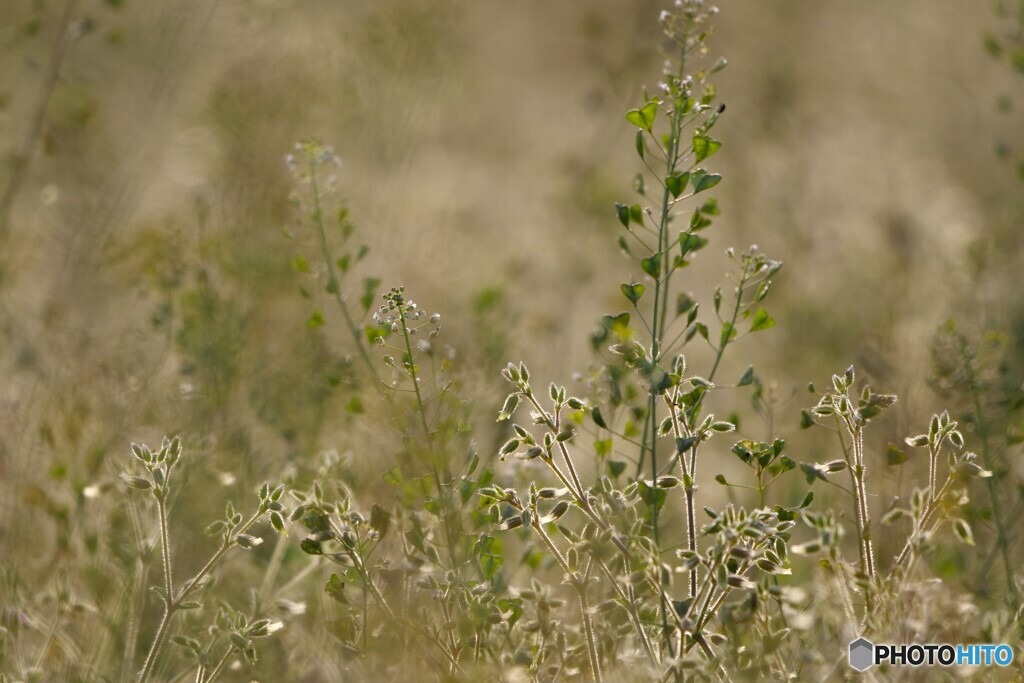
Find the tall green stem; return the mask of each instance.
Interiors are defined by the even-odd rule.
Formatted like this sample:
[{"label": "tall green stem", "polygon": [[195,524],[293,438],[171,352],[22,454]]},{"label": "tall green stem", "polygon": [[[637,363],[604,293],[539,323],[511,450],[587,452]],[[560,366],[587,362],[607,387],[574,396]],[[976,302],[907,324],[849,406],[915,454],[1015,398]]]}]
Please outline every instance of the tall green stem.
[{"label": "tall green stem", "polygon": [[323,216],[315,162],[310,161],[310,181],[312,190],[314,209],[312,216],[318,232],[321,250],[328,272],[328,292],[333,295],[341,311],[347,327],[355,342],[358,352],[378,387],[380,383],[380,377],[367,351],[361,331],[354,321],[346,301],[340,290],[340,282],[337,276],[337,270],[330,249],[323,220]]},{"label": "tall green stem", "polygon": [[[986,468],[995,475],[995,471],[989,438],[989,430],[982,404],[977,380],[973,365],[967,353],[966,344],[961,341],[957,348],[973,405],[975,432],[981,439],[981,449]],[[1017,591],[1008,550],[1008,538],[997,487],[996,476],[986,478],[986,481],[992,506],[992,514],[996,529],[995,546],[1002,558],[1008,593],[1016,600]]]}]

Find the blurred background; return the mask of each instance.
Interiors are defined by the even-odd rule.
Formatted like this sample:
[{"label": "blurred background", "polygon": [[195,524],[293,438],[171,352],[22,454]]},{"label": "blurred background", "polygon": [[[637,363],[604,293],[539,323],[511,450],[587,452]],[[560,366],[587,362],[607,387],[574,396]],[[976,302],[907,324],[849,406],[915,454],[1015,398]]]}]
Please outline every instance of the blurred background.
[{"label": "blurred background", "polygon": [[[625,116],[660,79],[658,1],[484,2],[477,0],[159,0],[0,0],[0,549],[10,605],[64,577],[92,599],[112,590],[105,567],[129,527],[115,482],[133,440],[155,442],[164,434],[186,434],[203,494],[176,512],[186,533],[218,515],[223,497],[245,498],[255,482],[313,468],[325,452],[337,451],[372,491],[389,462],[389,452],[359,448],[370,441],[348,411],[352,346],[341,319],[321,296],[323,272],[297,272],[296,256],[316,263],[316,236],[289,201],[297,186],[283,160],[298,139],[317,135],[341,157],[332,201],[346,204],[370,253],[359,267],[387,287],[401,284],[424,309],[441,313],[478,424],[481,453],[493,450],[493,417],[503,398],[499,370],[509,360],[526,360],[536,376],[569,384],[593,361],[587,336],[601,314],[625,308],[618,285],[640,271],[618,251],[614,201],[635,201],[630,185],[639,168]],[[709,60],[725,55],[730,66],[712,79],[727,110],[715,129],[724,147],[708,164],[725,179],[714,191],[723,212],[683,286],[706,303],[729,265],[724,249],[754,245],[785,263],[768,303],[777,327],[736,347],[723,377],[754,365],[773,406],[771,422],[744,424],[747,436],[787,436],[794,458],[810,461],[836,457],[799,429],[800,411],[817,401],[805,389],[854,363],[875,389],[899,393],[901,401],[878,429],[876,453],[923,429],[932,411],[969,405],[953,380],[943,383],[935,331],[950,318],[991,357],[985,370],[1000,393],[992,433],[1016,429],[1024,319],[1019,280],[1024,209],[1022,56],[1013,66],[1014,21],[989,3],[923,0],[810,3],[794,0],[723,2]],[[324,326],[306,324],[316,307],[324,308]],[[749,399],[727,397],[745,415]],[[707,356],[695,347],[693,368]]]}]

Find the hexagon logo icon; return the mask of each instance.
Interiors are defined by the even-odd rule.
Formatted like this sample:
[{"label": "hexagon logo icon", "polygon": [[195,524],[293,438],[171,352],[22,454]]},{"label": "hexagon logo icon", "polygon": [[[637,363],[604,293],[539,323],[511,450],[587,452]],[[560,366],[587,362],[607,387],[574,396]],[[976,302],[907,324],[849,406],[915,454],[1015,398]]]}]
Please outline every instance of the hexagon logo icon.
[{"label": "hexagon logo icon", "polygon": [[861,637],[849,644],[849,663],[852,668],[862,672],[873,666],[874,660],[873,652],[874,648],[873,644],[865,638]]}]

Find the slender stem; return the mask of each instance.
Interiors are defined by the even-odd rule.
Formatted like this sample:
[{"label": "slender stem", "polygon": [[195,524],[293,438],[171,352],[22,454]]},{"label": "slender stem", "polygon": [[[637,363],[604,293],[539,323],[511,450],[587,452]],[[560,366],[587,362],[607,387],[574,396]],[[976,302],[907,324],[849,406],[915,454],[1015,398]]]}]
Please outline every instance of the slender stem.
[{"label": "slender stem", "polygon": [[201,683],[211,683],[217,679],[224,669],[224,668],[229,660],[231,655],[237,648],[233,645],[228,648],[208,677],[201,679]]},{"label": "slender stem", "polygon": [[903,548],[897,557],[890,571],[889,576],[891,580],[897,573],[900,568],[910,555],[913,548],[914,539],[929,528],[933,521],[934,516],[940,509],[939,501],[944,498],[953,481],[953,477],[949,477],[933,500],[929,502],[921,519],[920,524],[916,525],[912,533],[905,543]]},{"label": "slender stem", "polygon": [[138,637],[139,624],[144,607],[145,593],[144,587],[147,585],[148,567],[140,554],[137,558],[136,562],[132,592],[136,596],[135,601],[129,608],[127,632],[125,639],[125,649],[120,678],[123,683],[127,683],[132,677],[131,671],[135,660]]},{"label": "slender stem", "polygon": [[[453,673],[456,661],[459,651],[453,632],[450,629],[447,633],[448,643],[448,647],[454,656],[449,665],[449,673]],[[453,621],[447,604],[448,596],[447,594],[440,600],[444,616],[445,622]]]},{"label": "slender stem", "polygon": [[600,664],[599,654],[596,645],[593,622],[586,589],[586,582],[592,567],[592,559],[581,581],[574,582],[578,593],[584,629],[586,637],[591,668],[595,683],[602,683],[603,679]]},{"label": "slender stem", "polygon": [[[697,552],[697,543],[695,523],[695,497],[694,499],[695,488],[692,483],[684,485],[684,491],[686,507],[687,523],[687,533],[688,549],[693,552]],[[691,598],[695,596],[697,590],[698,578],[698,568],[695,567],[689,571],[689,595]]]},{"label": "slender stem", "polygon": [[858,512],[861,522],[863,554],[867,576],[872,579],[875,575],[874,556],[871,534],[869,510],[867,500],[866,481],[866,473],[863,449],[863,430],[858,427],[850,433],[854,438],[854,456],[856,463],[854,469],[858,507]]},{"label": "slender stem", "polygon": [[[574,495],[580,508],[594,523],[601,532],[609,531],[613,528],[595,512],[588,500],[571,485],[551,459],[544,460],[553,470],[569,491]],[[648,575],[648,581],[659,597],[666,604],[670,604],[671,600],[657,575]],[[712,661],[715,657],[714,652],[707,640],[701,632],[695,632],[693,637],[707,658]],[[628,547],[614,531],[611,536],[611,542],[616,548],[627,560],[632,557]],[[681,634],[683,630],[681,619],[674,609],[666,611],[666,616],[670,613]],[[560,554],[549,538],[548,544],[556,558],[561,558]],[[562,445],[564,455],[569,458],[563,443]],[[559,563],[567,566],[563,557]]]},{"label": "slender stem", "polygon": [[[730,321],[730,330],[735,331],[735,326],[742,308],[742,300],[749,274],[749,264],[744,262],[744,266],[740,281],[737,286],[736,291],[736,297]],[[715,375],[723,358],[725,350],[733,339],[731,333],[728,338],[721,340],[719,346],[716,351],[715,359],[708,377],[708,381],[713,381]],[[701,406],[702,400],[701,399],[696,406]],[[703,393],[700,398],[703,399]]]},{"label": "slender stem", "polygon": [[[694,484],[697,446],[695,444],[690,450],[689,465],[683,453],[678,454],[682,476],[686,511],[687,537],[687,547],[692,553],[697,551],[695,516]],[[674,434],[677,439],[692,435],[692,428],[681,418],[678,408],[679,387],[677,386],[671,398],[666,398],[671,416]],[[689,597],[694,598],[697,592],[698,574],[698,568],[694,567],[689,573]]]},{"label": "slender stem", "polygon": [[46,638],[40,650],[36,660],[34,668],[41,671],[42,664],[49,650],[55,639],[57,631],[62,620],[64,609],[63,604],[58,604],[56,613],[50,628],[48,630]]},{"label": "slender stem", "polygon": [[[390,619],[398,624],[403,622],[389,605],[383,594],[371,576],[361,556],[353,547],[348,550],[348,555],[353,562],[363,581]],[[413,631],[440,649],[452,666],[455,671],[463,672],[454,654],[431,634],[426,626],[418,622],[413,622]],[[337,535],[342,535],[331,521],[332,527]]]},{"label": "slender stem", "polygon": [[[622,601],[635,628],[648,657],[653,664],[659,664],[658,659],[651,645],[645,628],[640,620],[636,605],[635,593],[632,586],[627,586],[625,591],[620,587],[618,579],[614,576],[603,560],[597,559],[598,564],[614,590]],[[628,573],[628,561],[624,561]]]},{"label": "slender stem", "polygon": [[407,371],[412,381],[416,398],[418,410],[425,436],[430,447],[433,445],[433,439],[427,418],[426,409],[423,399],[419,377],[414,361],[411,346],[411,340],[403,301],[398,310],[406,352]]},{"label": "slender stem", "polygon": [[340,308],[347,327],[355,342],[356,346],[363,361],[375,381],[375,385],[379,388],[381,384],[379,374],[371,359],[365,346],[363,337],[359,328],[355,323],[345,299],[340,290],[340,283],[327,239],[324,224],[315,163],[310,161],[310,180],[312,189],[314,206],[313,218],[319,235],[322,254],[328,271],[329,281],[328,289],[333,295]]},{"label": "slender stem", "polygon": [[[574,572],[565,558],[549,536],[535,515],[532,525],[547,546],[569,580],[578,593],[584,629],[587,641],[588,651],[592,674],[596,683],[601,683],[603,679],[601,674],[600,663],[594,638],[592,621],[586,591],[585,580],[581,581],[573,579]],[[589,566],[586,574],[589,576]]]},{"label": "slender stem", "polygon": [[170,549],[168,534],[168,528],[166,504],[166,488],[163,493],[156,496],[158,511],[161,540],[161,551],[164,574],[164,587],[166,599],[169,601],[173,599],[173,582],[171,566]]},{"label": "slender stem", "polygon": [[202,581],[213,569],[230,549],[236,545],[237,537],[243,534],[257,522],[263,513],[258,511],[250,517],[241,527],[234,532],[229,540],[224,542],[198,573],[187,583],[173,603],[176,608],[183,602],[196,590],[200,587]]},{"label": "slender stem", "polygon": [[[245,533],[262,515],[263,511],[258,511],[230,535],[231,536],[223,541],[220,547],[194,577],[185,584],[176,597],[172,594],[168,594],[165,601],[165,610],[141,672],[137,683],[146,683],[153,672],[161,648],[168,635],[171,621],[174,615],[193,592],[199,588],[203,579],[207,576],[230,549],[236,545],[238,536]],[[162,533],[161,543],[166,543],[166,533]],[[165,567],[169,573],[170,562],[168,558]],[[162,507],[159,497],[157,507]],[[170,586],[172,582],[168,580],[165,585]],[[164,522],[166,517],[161,517]],[[162,524],[164,530],[166,525]]]},{"label": "slender stem", "polygon": [[937,491],[937,462],[940,449],[938,445],[932,445],[929,450],[929,492],[930,500],[934,501]]},{"label": "slender stem", "polygon": [[138,683],[146,683],[152,673],[156,663],[159,652],[167,635],[172,617],[176,610],[172,607],[170,603],[167,603],[156,634],[153,640],[142,670],[139,676]]},{"label": "slender stem", "polygon": [[985,413],[982,407],[980,392],[974,368],[967,353],[966,344],[961,341],[958,347],[961,363],[966,377],[968,389],[973,403],[975,433],[981,437],[981,449],[986,468],[994,474],[986,480],[991,501],[993,517],[996,528],[996,538],[994,546],[1002,557],[1008,593],[1016,603],[1017,591],[1013,578],[1014,576],[1008,550],[1008,540],[1005,521],[1002,514],[995,473],[995,469],[989,441],[989,430]]}]

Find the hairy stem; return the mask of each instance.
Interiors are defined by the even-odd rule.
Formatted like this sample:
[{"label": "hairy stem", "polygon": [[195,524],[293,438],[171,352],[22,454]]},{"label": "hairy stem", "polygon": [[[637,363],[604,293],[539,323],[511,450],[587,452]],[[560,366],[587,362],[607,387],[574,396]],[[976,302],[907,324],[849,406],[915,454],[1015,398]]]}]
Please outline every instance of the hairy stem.
[{"label": "hairy stem", "polygon": [[922,532],[930,530],[940,507],[939,503],[945,496],[953,482],[953,478],[949,477],[937,494],[928,504],[919,524],[917,524],[905,543],[901,551],[895,560],[889,575],[890,580],[894,578],[902,566],[912,554],[914,539],[919,536]]},{"label": "hairy stem", "polygon": [[[602,683],[603,679],[600,664],[599,654],[596,645],[593,622],[585,584],[586,578],[582,581],[574,582],[576,586],[579,597],[580,606],[583,622],[592,674],[594,679],[595,683]],[[588,566],[587,576],[589,576],[589,568]]]},{"label": "hairy stem", "polygon": [[[171,592],[166,596],[164,613],[151,645],[142,670],[139,675],[138,683],[146,683],[152,674],[162,647],[169,633],[169,627],[174,616],[181,606],[200,586],[202,581],[216,566],[228,551],[237,544],[237,538],[258,521],[264,512],[258,511],[231,534],[193,578],[187,581],[176,597]],[[161,535],[161,544],[166,543],[166,515],[161,515],[164,529]],[[170,572],[170,563],[168,558],[165,565],[166,571]],[[165,579],[165,586],[172,586],[170,579]],[[158,506],[161,506],[158,497]]]}]

